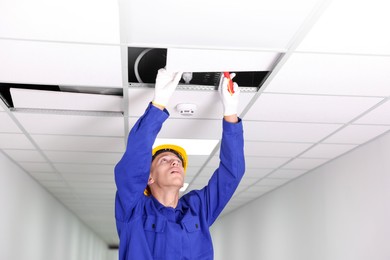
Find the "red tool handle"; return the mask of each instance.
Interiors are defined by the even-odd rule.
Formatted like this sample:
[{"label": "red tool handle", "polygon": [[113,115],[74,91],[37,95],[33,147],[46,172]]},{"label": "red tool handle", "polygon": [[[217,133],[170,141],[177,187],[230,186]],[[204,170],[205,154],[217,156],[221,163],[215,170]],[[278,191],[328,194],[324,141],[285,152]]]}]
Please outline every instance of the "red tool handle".
[{"label": "red tool handle", "polygon": [[228,72],[223,72],[225,78],[226,77],[228,80],[228,90],[231,95],[232,95],[236,92],[234,92],[233,82],[230,76],[230,73]]}]

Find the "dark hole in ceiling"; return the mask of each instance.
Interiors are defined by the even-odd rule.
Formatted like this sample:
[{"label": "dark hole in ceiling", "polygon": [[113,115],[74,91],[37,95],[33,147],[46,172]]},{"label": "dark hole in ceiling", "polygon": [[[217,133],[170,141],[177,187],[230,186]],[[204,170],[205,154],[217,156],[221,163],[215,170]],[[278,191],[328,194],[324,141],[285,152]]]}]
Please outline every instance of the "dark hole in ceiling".
[{"label": "dark hole in ceiling", "polygon": [[[167,55],[167,49],[163,49],[155,48],[151,49],[145,48],[140,48],[128,47],[128,79],[129,83],[143,83],[154,84],[157,74],[158,69],[165,67]],[[234,72],[237,76],[233,79],[240,87],[260,87],[263,81],[266,77],[269,71],[251,71],[249,72]],[[192,74],[192,79],[189,84],[192,85],[197,85],[218,86],[221,72],[196,72]],[[185,83],[183,79],[181,79],[181,83]]]}]

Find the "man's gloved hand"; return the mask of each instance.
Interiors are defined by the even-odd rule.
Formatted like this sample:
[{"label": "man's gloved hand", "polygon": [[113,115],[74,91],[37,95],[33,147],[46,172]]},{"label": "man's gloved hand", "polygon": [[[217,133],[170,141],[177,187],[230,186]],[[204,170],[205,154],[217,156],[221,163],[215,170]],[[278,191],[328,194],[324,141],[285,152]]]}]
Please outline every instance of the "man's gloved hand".
[{"label": "man's gloved hand", "polygon": [[152,103],[161,106],[166,107],[167,104],[172,95],[176,88],[181,78],[182,74],[182,72],[169,72],[164,68],[163,68],[159,70],[156,78],[155,89],[154,97]]},{"label": "man's gloved hand", "polygon": [[[238,110],[238,106],[240,90],[236,82],[233,83],[234,94],[231,94],[228,90],[228,85],[229,79],[223,76],[223,73],[220,81],[219,88],[220,96],[222,101],[224,114],[222,115],[227,116],[237,114]],[[233,73],[229,75],[232,81],[235,76],[235,73]]]}]

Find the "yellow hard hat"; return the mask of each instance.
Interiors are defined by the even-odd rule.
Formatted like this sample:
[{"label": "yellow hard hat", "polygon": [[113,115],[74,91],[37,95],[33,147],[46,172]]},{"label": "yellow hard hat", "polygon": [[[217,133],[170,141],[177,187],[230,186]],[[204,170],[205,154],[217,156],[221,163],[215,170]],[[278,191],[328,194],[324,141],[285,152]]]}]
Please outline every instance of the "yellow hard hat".
[{"label": "yellow hard hat", "polygon": [[[152,161],[153,161],[155,157],[159,154],[163,152],[169,152],[173,153],[178,156],[178,157],[182,162],[183,167],[184,169],[184,173],[186,172],[188,159],[186,151],[182,147],[172,144],[164,144],[162,145],[156,146],[152,151]],[[150,190],[148,186],[147,186],[144,191],[145,196],[149,196],[150,194]]]}]

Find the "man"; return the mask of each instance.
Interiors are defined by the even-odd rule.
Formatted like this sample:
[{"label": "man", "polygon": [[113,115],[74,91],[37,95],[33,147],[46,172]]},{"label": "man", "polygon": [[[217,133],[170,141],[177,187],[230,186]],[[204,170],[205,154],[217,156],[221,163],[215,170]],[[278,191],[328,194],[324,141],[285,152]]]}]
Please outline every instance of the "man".
[{"label": "man", "polygon": [[222,77],[219,89],[224,110],[223,131],[220,153],[220,164],[205,187],[200,190],[194,190],[179,198],[179,189],[183,186],[187,161],[187,156],[183,148],[173,145],[164,145],[151,149],[158,133],[169,114],[165,107],[176,88],[182,73],[171,73],[163,69],[159,69],[156,81],[154,99],[130,131],[127,148],[122,158],[115,168],[115,179],[117,187],[115,206],[117,229],[120,240],[119,255],[119,260],[147,260],[151,259],[178,260],[193,259],[200,260],[213,259],[213,248],[209,228],[228,202],[238,185],[244,173],[243,132],[241,120],[237,116],[238,99],[240,91],[236,83],[234,83],[234,93],[230,93],[227,86],[230,79]]}]

